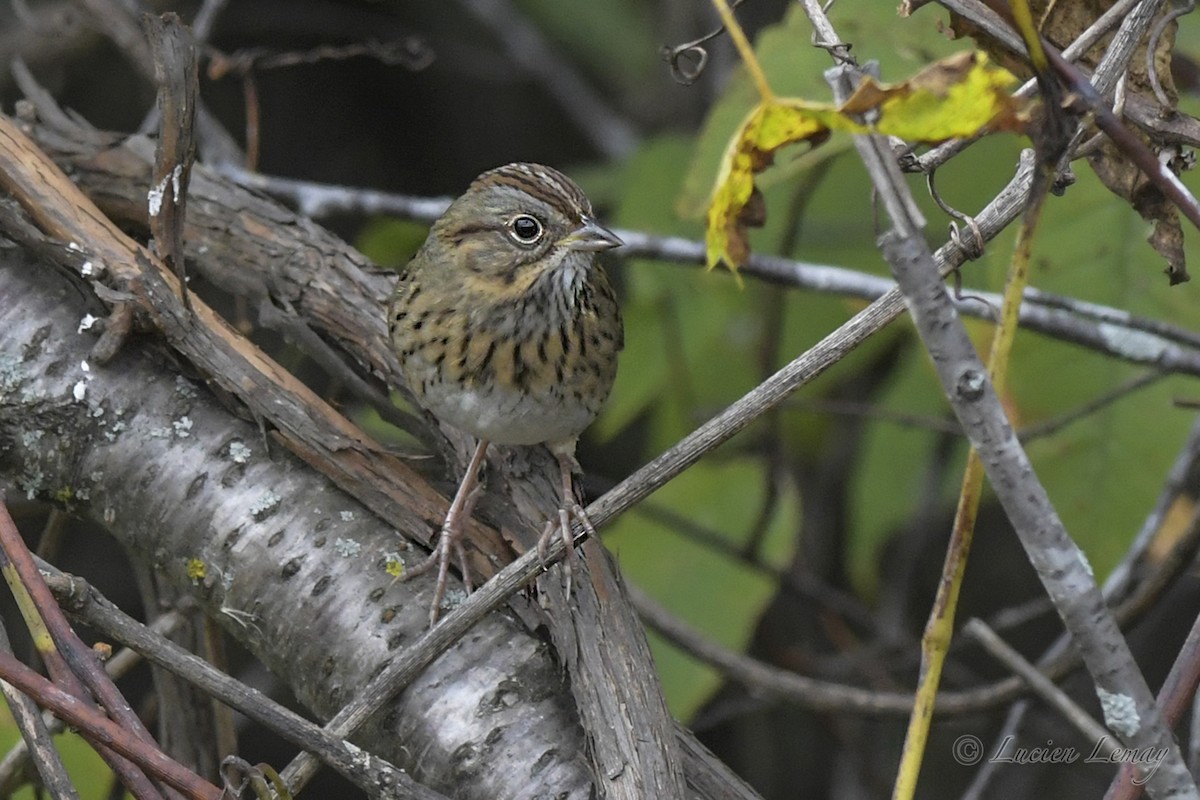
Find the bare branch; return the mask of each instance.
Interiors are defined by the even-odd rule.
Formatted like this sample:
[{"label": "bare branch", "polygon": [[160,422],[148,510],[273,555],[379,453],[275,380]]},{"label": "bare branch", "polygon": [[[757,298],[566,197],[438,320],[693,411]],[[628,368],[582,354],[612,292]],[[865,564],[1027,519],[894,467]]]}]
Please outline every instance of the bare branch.
[{"label": "bare branch", "polygon": [[1116,750],[1108,731],[1051,680],[1023,657],[981,620],[972,618],[963,627],[963,632],[977,641],[994,657],[1025,681],[1036,694],[1061,714],[1091,742],[1095,743],[1106,755]]},{"label": "bare branch", "polygon": [[[196,800],[219,800],[219,790],[165,755],[158,747],[95,660],[70,629],[53,599],[46,605],[50,593],[36,570],[29,574],[32,561],[4,502],[0,499],[0,537],[5,551],[4,572],[11,578],[15,573],[31,593],[37,608],[25,607],[22,611],[42,614],[65,663],[69,664],[70,674],[58,669],[53,682],[35,673],[7,652],[0,651],[0,672],[5,680],[75,726],[103,754],[135,796],[147,800],[164,796],[146,777],[151,775]],[[84,684],[102,701],[106,716],[82,688]]]},{"label": "bare branch", "polygon": [[[404,797],[416,800],[444,800],[444,796],[418,784],[405,773],[384,760],[349,749],[344,738],[334,736],[267,697],[260,692],[220,672],[211,665],[123,613],[95,589],[79,578],[63,575],[49,565],[42,564],[55,575],[51,587],[70,614],[115,640],[135,650],[157,665],[199,687],[221,701],[302,748],[315,754],[364,789],[387,785]],[[296,786],[289,781],[289,785],[295,792]]]},{"label": "bare branch", "polygon": [[[944,391],[971,442],[981,456],[991,484],[1068,630],[1072,633],[1095,682],[1107,723],[1128,747],[1165,748],[1166,758],[1157,771],[1142,770],[1150,789],[1160,796],[1197,796],[1195,784],[1116,623],[1105,606],[1086,559],[1068,535],[1015,436],[983,366],[944,287],[933,257],[921,234],[922,220],[908,212],[914,203],[885,140],[876,136],[855,136],[855,143],[894,228],[881,238],[881,247],[910,306],[913,319],[937,370]],[[839,66],[827,75],[838,97],[845,97],[856,82],[850,70]],[[804,0],[809,16],[825,16],[816,2]]]},{"label": "bare branch", "polygon": [[[1200,336],[1189,330],[1160,321],[1135,316],[1121,309],[1107,307],[1030,288],[1025,292],[1020,321],[1023,327],[1121,360],[1152,365],[1165,371],[1200,376]],[[385,214],[430,223],[444,211],[449,199],[420,197],[269,176],[225,166],[218,170],[241,185],[295,202],[306,215],[321,217],[334,213]],[[740,272],[774,283],[874,301],[896,288],[893,280],[836,266],[816,264],[754,252]],[[705,264],[705,245],[700,241],[627,229],[615,230],[626,244],[615,253],[624,258],[646,257],[693,267]],[[1019,175],[975,218],[986,240],[993,239],[1014,216],[1026,186],[1026,176]],[[961,314],[991,320],[1001,300],[996,293],[972,291],[971,295],[953,299]],[[964,264],[966,253],[954,242],[937,251],[941,269]]]},{"label": "bare branch", "polygon": [[158,109],[161,122],[156,146],[155,167],[148,199],[149,217],[157,251],[173,269],[186,307],[190,308],[183,243],[187,196],[196,145],[193,138],[198,86],[195,46],[190,33],[175,14],[169,13],[159,17],[148,15],[142,20],[153,56],[158,87]]},{"label": "bare branch", "polygon": [[[255,425],[233,417],[203,388],[169,372],[138,342],[124,348],[109,367],[81,372],[93,334],[76,330],[85,311],[79,291],[59,294],[62,278],[6,251],[0,269],[4,297],[12,299],[0,309],[0,349],[7,403],[0,405],[0,440],[18,445],[5,453],[5,471],[24,493],[42,494],[57,486],[75,486],[76,512],[107,524],[133,553],[154,562],[161,575],[186,589],[318,715],[328,718],[425,627],[430,588],[423,582],[395,584],[386,562],[403,558],[403,540],[370,509],[338,490],[306,464],[277,447],[269,454]],[[462,746],[481,747],[496,726],[506,730],[505,758],[483,764],[470,781],[456,779],[462,796],[489,797],[533,791],[583,797],[592,780],[576,756],[583,742],[549,652],[508,615],[494,614],[478,623],[455,651],[429,665],[397,700],[376,707],[377,715],[357,740],[419,779],[454,773],[454,752]],[[18,343],[32,338],[28,326],[49,326],[45,347],[30,351]],[[553,745],[555,752],[536,779],[508,764],[538,762]],[[519,702],[502,702],[509,681],[539,689]],[[315,647],[316,641],[339,642],[339,648]],[[50,363],[71,364],[65,371],[49,368]]]},{"label": "bare branch", "polygon": [[[43,785],[54,800],[78,800],[78,794],[73,786],[54,744],[53,738],[40,710],[33,700],[6,683],[0,681],[0,689],[3,693],[14,721],[22,735],[23,751],[34,764]],[[7,633],[0,624],[0,651],[13,656]]]}]

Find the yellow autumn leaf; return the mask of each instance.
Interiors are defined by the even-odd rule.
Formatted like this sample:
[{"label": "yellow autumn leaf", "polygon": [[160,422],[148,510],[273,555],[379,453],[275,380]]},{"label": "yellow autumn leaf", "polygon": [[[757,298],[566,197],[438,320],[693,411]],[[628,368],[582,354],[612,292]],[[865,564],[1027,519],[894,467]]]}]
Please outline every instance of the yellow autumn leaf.
[{"label": "yellow autumn leaf", "polygon": [[981,52],[964,52],[944,59],[928,67],[909,80],[898,84],[880,84],[868,76],[840,109],[845,115],[861,115],[873,111],[879,114],[872,127],[876,132],[915,142],[937,142],[974,135],[987,125],[995,129],[1012,129],[1019,121],[1010,92],[1017,79],[1005,70],[990,66],[986,55]]},{"label": "yellow autumn leaf", "polygon": [[815,146],[828,136],[827,118],[833,108],[797,101],[769,101],[758,104],[738,129],[724,155],[708,211],[706,239],[707,259],[709,268],[722,261],[735,268],[743,263],[750,250],[745,235],[746,227],[761,226],[765,220],[765,213],[760,194],[754,184],[754,176],[772,163],[775,151],[784,145],[807,140]]},{"label": "yellow autumn leaf", "polygon": [[834,130],[856,133],[877,132],[917,142],[933,142],[972,135],[989,124],[998,129],[1016,129],[1021,121],[1008,90],[1016,80],[1008,72],[989,65],[986,54],[965,52],[939,61],[906,82],[885,85],[867,77],[843,106],[765,95],[738,128],[727,147],[716,181],[707,216],[706,247],[708,268],[722,262],[735,271],[750,255],[746,229],[763,225],[767,214],[754,177],[773,163],[776,151],[787,145],[804,142],[816,147]]}]

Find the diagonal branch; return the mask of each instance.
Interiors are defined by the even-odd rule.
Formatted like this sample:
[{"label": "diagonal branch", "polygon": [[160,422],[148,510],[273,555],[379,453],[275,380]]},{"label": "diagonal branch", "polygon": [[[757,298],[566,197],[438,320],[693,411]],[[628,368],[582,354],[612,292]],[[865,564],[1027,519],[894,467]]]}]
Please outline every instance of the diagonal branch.
[{"label": "diagonal branch", "polygon": [[[326,719],[424,627],[431,589],[422,582],[397,585],[385,566],[403,547],[393,527],[279,446],[268,447],[255,425],[232,416],[205,388],[163,368],[161,349],[132,341],[108,367],[82,371],[92,336],[78,331],[84,295],[65,286],[61,276],[7,248],[0,252],[0,294],[10,301],[0,305],[0,440],[6,447],[0,465],[6,480],[28,495],[49,497],[65,486],[76,499],[71,510],[105,524],[124,547],[185,590],[286,684],[306,707]],[[519,796],[524,791],[580,797],[592,782],[581,759],[582,736],[549,651],[507,614],[495,614],[475,625],[470,638],[426,668],[398,698],[376,707],[376,716],[355,741],[425,782],[453,774],[459,748],[482,748],[493,729],[510,731],[503,754],[457,780],[461,797]],[[526,766],[544,760],[544,771],[531,781]],[[512,684],[538,689],[511,695]]]},{"label": "diagonal branch", "polygon": [[[428,536],[427,518],[440,518],[445,501],[405,464],[372,448],[364,436],[271,361],[239,339],[198,299],[191,315],[184,310],[172,285],[173,276],[150,254],[119,231],[75,191],[74,187],[11,127],[5,128],[0,118],[0,158],[4,175],[40,224],[59,239],[87,242],[92,270],[99,263],[110,278],[124,281],[121,292],[134,300],[164,333],[166,339],[222,388],[279,427],[273,436],[302,458],[327,473],[379,515],[409,535]],[[623,746],[643,747],[646,753],[662,753],[668,769],[677,769],[672,753],[677,734],[661,700],[648,702],[658,689],[650,688],[655,679],[643,641],[639,651],[635,640],[643,635],[628,604],[611,602],[620,588],[613,582],[605,589],[600,581],[614,581],[611,564],[594,559],[597,598],[603,594],[610,602],[578,603],[580,609],[592,609],[593,617],[623,615],[624,623],[579,623],[573,615],[564,622],[582,631],[601,629],[631,645],[595,650],[601,665],[598,675],[613,667],[619,671],[610,679],[599,678],[590,682],[603,699],[620,692],[636,692],[628,702],[605,701],[603,707],[631,717],[595,728],[598,734],[610,729],[617,744],[610,759],[632,763]],[[369,302],[347,311],[345,330],[372,330],[358,342],[386,352],[382,330],[382,314],[361,314]],[[522,530],[537,530],[528,520],[539,518],[548,504],[533,490],[526,489],[519,499],[510,541],[519,541]],[[490,553],[484,567],[509,560],[508,546],[493,530],[473,521],[480,534],[474,542],[478,551]],[[656,737],[628,737],[627,730],[645,731],[648,712],[658,707],[663,733]],[[247,505],[254,513],[274,516],[281,498],[273,495]],[[330,713],[346,701],[343,696],[320,696],[317,706]],[[27,238],[33,248],[38,234],[27,225],[12,225],[13,234]],[[643,772],[629,768],[621,779],[636,787]],[[304,562],[300,556],[284,568],[284,578],[291,578]],[[431,770],[446,767],[425,753],[422,764]],[[622,774],[611,761],[599,774]],[[347,480],[350,470],[372,478]],[[359,288],[371,284],[362,274],[356,274]],[[721,774],[720,765],[706,765],[710,774]],[[190,432],[195,418],[188,414],[184,430]],[[702,751],[697,747],[686,747],[689,758]],[[288,664],[286,672],[296,674],[299,664]],[[438,780],[453,782],[447,770]],[[69,262],[73,268],[85,272],[78,261]],[[547,483],[546,498],[552,497],[552,484]],[[36,166],[36,179],[29,173],[29,165]],[[379,563],[399,557],[382,555]],[[346,685],[360,686],[366,682],[360,679]],[[420,592],[406,585],[405,593]],[[572,686],[586,685],[580,678]],[[315,279],[327,289],[330,283]],[[240,604],[229,607],[240,613]]]}]

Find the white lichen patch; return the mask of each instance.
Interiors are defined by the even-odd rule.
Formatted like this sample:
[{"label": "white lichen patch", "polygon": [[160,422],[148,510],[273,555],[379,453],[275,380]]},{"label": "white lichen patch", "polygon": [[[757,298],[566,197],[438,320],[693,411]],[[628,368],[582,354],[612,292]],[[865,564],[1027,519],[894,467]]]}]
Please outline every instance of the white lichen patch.
[{"label": "white lichen patch", "polygon": [[181,396],[188,399],[192,399],[196,397],[197,392],[195,387],[192,383],[182,376],[176,376],[175,383],[175,392]]},{"label": "white lichen patch", "polygon": [[44,435],[45,431],[41,429],[27,429],[22,432],[21,437],[22,446],[27,449],[33,449]]},{"label": "white lichen patch", "polygon": [[334,541],[334,550],[341,556],[345,558],[358,556],[362,549],[362,545],[358,541],[339,537]]},{"label": "white lichen patch", "polygon": [[3,399],[6,394],[14,390],[19,386],[21,379],[20,367],[21,361],[16,356],[5,353],[0,353],[0,399]]},{"label": "white lichen patch", "polygon": [[281,503],[280,496],[269,490],[261,495],[250,507],[250,513],[255,520],[260,521],[265,518],[278,509]]},{"label": "white lichen patch", "polygon": [[159,426],[149,429],[148,435],[153,438],[166,439],[172,438],[173,430],[170,428]]},{"label": "white lichen patch", "polygon": [[111,426],[109,430],[105,432],[104,436],[107,441],[112,442],[116,440],[118,435],[126,429],[126,423],[122,420],[118,419]]},{"label": "white lichen patch", "polygon": [[163,196],[163,191],[165,187],[166,179],[150,189],[147,196],[148,200],[148,208],[150,216],[156,216],[160,213]]},{"label": "white lichen patch", "polygon": [[1113,351],[1131,360],[1143,362],[1156,362],[1167,349],[1167,342],[1157,335],[1107,323],[1099,323],[1098,330],[1106,345]]},{"label": "white lichen patch", "polygon": [[44,473],[34,465],[26,468],[25,472],[18,478],[18,486],[25,490],[27,500],[34,500],[42,489],[45,478]]},{"label": "white lichen patch", "polygon": [[174,434],[177,438],[189,438],[193,423],[191,419],[186,415],[172,423]]},{"label": "white lichen patch", "polygon": [[80,321],[78,328],[78,333],[82,333],[92,328],[99,319],[90,314],[86,314]]},{"label": "white lichen patch", "polygon": [[160,182],[149,189],[147,194],[148,208],[150,216],[154,217],[160,214],[166,188],[170,180],[170,175],[163,178]]},{"label": "white lichen patch", "polygon": [[1129,695],[1122,693],[1110,693],[1097,686],[1096,692],[1099,698],[1107,727],[1119,736],[1126,738],[1133,736],[1140,730],[1140,717],[1138,713],[1135,700]]},{"label": "white lichen patch", "polygon": [[342,521],[346,522],[350,522],[355,519],[355,515],[353,511],[348,510],[344,510],[340,512],[340,517]]},{"label": "white lichen patch", "polygon": [[171,179],[173,200],[177,203],[181,200],[181,180],[183,169],[183,164],[177,164],[173,169],[171,173]]},{"label": "white lichen patch", "polygon": [[80,368],[84,375],[83,379],[76,382],[72,389],[72,393],[73,397],[76,402],[84,402],[87,392],[87,383],[91,378],[91,371],[90,366],[86,360],[80,361]]},{"label": "white lichen patch", "polygon": [[251,449],[240,440],[235,440],[229,444],[228,451],[229,456],[232,461],[239,464],[244,464],[248,462],[252,454]]},{"label": "white lichen patch", "polygon": [[182,165],[178,165],[157,184],[147,192],[148,209],[151,216],[156,216],[160,214],[167,187],[171,185],[172,197],[175,202],[179,201],[181,189],[180,180],[182,172]]},{"label": "white lichen patch", "polygon": [[92,277],[96,271],[93,262],[89,260],[83,262],[80,268],[80,272],[83,277]]},{"label": "white lichen patch", "polygon": [[1086,555],[1082,550],[1078,550],[1077,553],[1078,559],[1081,565],[1088,575],[1090,577],[1094,580],[1095,576],[1092,566]]}]

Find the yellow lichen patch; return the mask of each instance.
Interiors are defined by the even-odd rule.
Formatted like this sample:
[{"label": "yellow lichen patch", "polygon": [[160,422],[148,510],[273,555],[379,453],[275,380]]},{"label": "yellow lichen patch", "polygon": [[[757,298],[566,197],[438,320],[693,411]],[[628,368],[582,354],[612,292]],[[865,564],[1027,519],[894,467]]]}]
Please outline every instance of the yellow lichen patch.
[{"label": "yellow lichen patch", "polygon": [[207,569],[206,563],[197,558],[192,558],[187,561],[186,570],[188,578],[194,582],[198,582],[206,577]]}]

